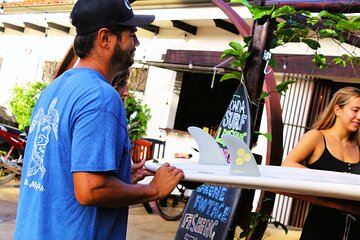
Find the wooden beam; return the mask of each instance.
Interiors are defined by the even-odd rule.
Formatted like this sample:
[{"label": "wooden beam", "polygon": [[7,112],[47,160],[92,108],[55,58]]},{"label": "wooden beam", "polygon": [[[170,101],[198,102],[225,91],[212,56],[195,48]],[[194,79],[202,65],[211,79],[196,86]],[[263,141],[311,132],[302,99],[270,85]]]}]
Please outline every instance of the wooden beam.
[{"label": "wooden beam", "polygon": [[215,5],[219,8],[227,15],[230,20],[235,26],[243,37],[245,37],[250,36],[251,32],[251,28],[229,5],[222,0],[211,0],[214,4]]},{"label": "wooden beam", "polygon": [[[271,70],[276,73],[290,73],[307,75],[316,77],[317,78],[326,78],[335,80],[339,78],[350,79],[356,79],[360,78],[360,65],[351,66],[349,63],[345,68],[340,65],[335,65],[332,61],[332,57],[326,57],[330,67],[326,69],[320,69],[311,61],[312,57],[311,55],[282,54],[275,54],[274,57],[277,62],[277,67]],[[200,66],[211,67],[215,66],[222,61],[220,58],[222,52],[218,51],[209,51],[187,50],[174,50],[168,49],[165,55],[164,63],[179,64],[188,65],[191,60],[194,65]],[[221,66],[224,68],[230,68],[230,64],[229,62]]]},{"label": "wooden beam", "polygon": [[6,23],[4,22],[3,24],[5,28],[7,28],[20,32],[24,33],[25,29],[24,27],[18,26],[10,23]]},{"label": "wooden beam", "polygon": [[234,24],[231,23],[221,19],[215,19],[213,20],[216,26],[217,27],[218,27],[227,31],[233,33],[237,35],[239,35],[239,31],[237,29],[234,25]]},{"label": "wooden beam", "polygon": [[333,57],[326,57],[327,62],[329,65],[329,67],[325,69],[319,69],[312,61],[313,56],[307,55],[297,55],[279,54],[275,54],[275,58],[277,65],[273,70],[274,72],[285,73],[291,73],[307,75],[312,76],[319,78],[326,78],[328,79],[335,78],[348,79],[360,79],[360,66],[358,65],[351,66],[351,64],[347,64],[345,68],[341,65],[335,65],[333,61],[332,62]]},{"label": "wooden beam", "polygon": [[261,5],[270,6],[274,5],[277,8],[281,7],[285,5],[293,6],[296,10],[307,10],[313,12],[319,12],[323,10],[327,10],[327,11],[335,13],[360,13],[360,1],[356,0],[299,0],[255,0],[250,4],[255,5]]},{"label": "wooden beam", "polygon": [[4,32],[5,31],[5,27],[0,26],[0,32]]},{"label": "wooden beam", "polygon": [[193,26],[182,21],[176,20],[171,20],[171,21],[173,25],[173,27],[179,28],[180,29],[186,32],[190,33],[194,35],[196,35],[197,31],[197,27]]},{"label": "wooden beam", "polygon": [[159,34],[160,27],[150,24],[151,25],[145,26],[140,26],[138,27],[154,33],[155,34]]},{"label": "wooden beam", "polygon": [[24,22],[25,27],[32,29],[36,31],[38,31],[44,33],[46,32],[46,28],[42,26],[27,22]]},{"label": "wooden beam", "polygon": [[70,31],[70,27],[64,26],[56,23],[50,22],[47,23],[49,28],[55,29],[65,33],[69,33]]}]

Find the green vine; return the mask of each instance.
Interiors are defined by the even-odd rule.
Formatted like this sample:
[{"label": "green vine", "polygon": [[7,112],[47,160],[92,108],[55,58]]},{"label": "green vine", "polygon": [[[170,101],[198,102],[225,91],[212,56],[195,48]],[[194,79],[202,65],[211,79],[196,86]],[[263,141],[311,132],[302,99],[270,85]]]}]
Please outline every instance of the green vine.
[{"label": "green vine", "polygon": [[[251,13],[254,20],[260,19],[267,16],[271,19],[278,19],[278,23],[274,32],[271,48],[279,47],[291,42],[296,43],[305,43],[310,49],[314,50],[314,56],[312,60],[320,69],[324,69],[330,67],[324,55],[317,52],[321,48],[320,39],[329,38],[340,46],[344,43],[346,34],[357,35],[357,31],[360,30],[360,17],[356,16],[348,17],[341,13],[331,13],[325,10],[315,14],[309,11],[297,10],[291,6],[286,5],[276,9],[274,6],[251,6],[247,0],[231,0],[231,3],[240,3],[247,7]],[[335,57],[331,60],[337,65],[341,65],[345,67],[348,65],[360,64],[360,59],[352,52],[348,52],[339,57]],[[244,66],[248,53],[243,52],[244,56],[238,56],[238,61],[236,65],[240,68]],[[248,47],[249,40],[245,38],[245,45],[240,47],[244,49]],[[225,50],[222,57],[233,56],[233,54],[228,54],[229,51]],[[235,44],[229,44],[236,51],[241,48]],[[275,62],[271,60],[270,65],[274,66]]]},{"label": "green vine", "polygon": [[[325,69],[329,67],[326,57],[317,51],[321,48],[320,39],[329,38],[340,46],[346,41],[344,35],[349,33],[357,36],[356,31],[360,31],[360,17],[353,17],[347,18],[344,14],[338,13],[331,13],[325,10],[322,11],[316,15],[308,11],[297,10],[291,6],[286,5],[279,8],[272,6],[251,6],[247,0],[231,0],[230,3],[240,3],[247,7],[252,15],[254,21],[266,17],[272,19],[276,19],[278,23],[274,31],[271,45],[271,49],[290,43],[305,43],[310,49],[314,50],[312,62],[320,69]],[[231,66],[234,69],[244,69],[245,64],[249,56],[248,47],[253,37],[244,37],[244,44],[237,42],[230,42],[229,45],[231,48],[224,50],[220,58],[222,59],[232,57]],[[338,57],[334,57],[332,60],[335,65],[340,65],[345,68],[348,64],[352,66],[360,64],[360,59],[351,52],[347,51],[348,53]],[[233,71],[222,76],[220,82],[230,79],[237,79],[241,81],[243,77],[242,72],[238,71]],[[284,81],[276,86],[275,92],[284,95],[288,88],[295,81]],[[269,96],[271,92],[262,92],[258,99],[252,100],[252,104],[259,105],[263,99]],[[269,66],[276,67],[277,65],[273,53],[269,62]],[[256,134],[262,135],[270,141],[272,140],[270,134],[256,132]]]}]

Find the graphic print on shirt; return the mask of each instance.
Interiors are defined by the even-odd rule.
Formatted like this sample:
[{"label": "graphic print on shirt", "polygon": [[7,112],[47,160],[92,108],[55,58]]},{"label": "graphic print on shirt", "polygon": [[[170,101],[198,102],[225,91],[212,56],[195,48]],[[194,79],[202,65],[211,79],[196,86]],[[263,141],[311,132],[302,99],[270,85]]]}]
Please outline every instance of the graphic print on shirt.
[{"label": "graphic print on shirt", "polygon": [[25,180],[25,185],[40,191],[44,191],[43,187],[39,182],[34,181],[29,185],[28,178],[32,176],[36,175],[40,172],[42,180],[46,172],[43,162],[47,144],[49,143],[49,136],[52,130],[57,141],[58,125],[59,119],[58,110],[54,109],[58,98],[54,98],[49,107],[47,116],[44,112],[44,108],[39,109],[30,125],[29,134],[36,129],[36,134],[29,164],[27,172],[27,177]]}]

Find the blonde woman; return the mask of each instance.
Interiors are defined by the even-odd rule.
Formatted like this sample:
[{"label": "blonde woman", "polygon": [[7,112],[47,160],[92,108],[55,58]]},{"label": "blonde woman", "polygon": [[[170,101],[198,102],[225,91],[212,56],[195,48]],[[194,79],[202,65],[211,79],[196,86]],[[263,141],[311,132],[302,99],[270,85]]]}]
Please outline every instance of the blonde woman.
[{"label": "blonde woman", "polygon": [[[315,169],[350,173],[355,174],[360,174],[359,150],[360,102],[360,90],[353,87],[346,87],[337,91],[334,95],[330,103],[318,119],[311,130],[304,134],[297,145],[291,151],[283,162],[283,166],[308,168]],[[352,240],[360,240],[360,216],[355,216],[348,213],[332,209],[313,205],[310,210],[303,229],[302,234],[300,239],[304,240],[308,239],[325,240],[343,240],[347,239]]]}]

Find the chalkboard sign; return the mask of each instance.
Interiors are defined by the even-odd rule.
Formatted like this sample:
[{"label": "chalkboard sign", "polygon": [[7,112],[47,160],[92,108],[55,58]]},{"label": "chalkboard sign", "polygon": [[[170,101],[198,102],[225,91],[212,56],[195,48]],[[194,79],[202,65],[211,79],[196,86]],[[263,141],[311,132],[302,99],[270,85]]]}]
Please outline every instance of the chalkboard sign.
[{"label": "chalkboard sign", "polygon": [[212,186],[204,184],[196,189],[191,196],[187,204],[175,237],[176,240],[183,240],[228,239],[232,239],[234,235],[237,219],[237,207],[239,202],[241,191],[240,189],[230,188],[223,186]]},{"label": "chalkboard sign", "polygon": [[[239,212],[238,210],[242,189],[230,188],[223,186],[212,186],[205,184],[199,187],[192,193],[184,211],[175,239],[178,240],[202,240],[211,239],[222,240],[233,239],[235,229]],[[223,151],[227,162],[230,162],[230,154],[225,144],[221,138],[222,134],[230,134],[238,137],[244,141],[248,146],[250,145],[251,117],[247,91],[244,84],[240,83],[224,116],[215,135],[215,140]]]},{"label": "chalkboard sign", "polygon": [[224,152],[225,157],[228,162],[230,162],[230,156],[225,144],[221,138],[222,134],[230,134],[238,137],[244,141],[249,147],[251,134],[250,136],[251,127],[250,110],[247,91],[246,86],[242,83],[240,83],[236,91],[218,128],[214,138]]}]

